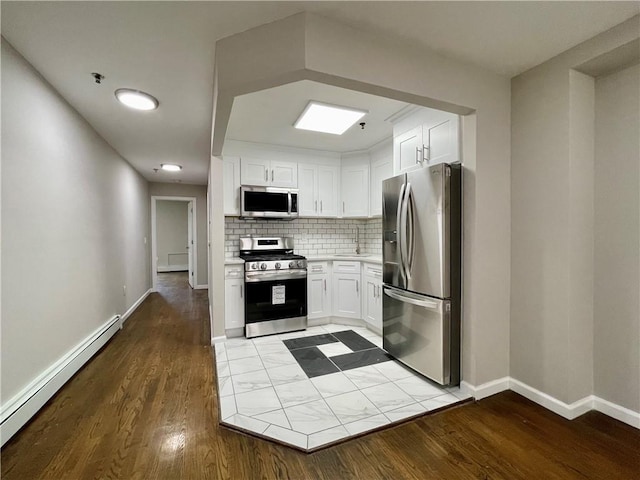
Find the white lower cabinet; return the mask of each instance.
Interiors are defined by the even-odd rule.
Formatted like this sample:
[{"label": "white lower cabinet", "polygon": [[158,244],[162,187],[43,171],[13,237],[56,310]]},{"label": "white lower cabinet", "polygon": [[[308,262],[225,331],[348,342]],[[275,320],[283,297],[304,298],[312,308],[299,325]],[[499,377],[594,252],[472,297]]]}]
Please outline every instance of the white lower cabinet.
[{"label": "white lower cabinet", "polygon": [[366,265],[365,263],[363,276],[364,280],[363,318],[367,324],[377,331],[382,331],[382,267],[375,265]]},{"label": "white lower cabinet", "polygon": [[343,317],[361,319],[361,294],[362,288],[359,262],[340,262],[333,262],[333,274],[332,278],[333,288],[333,315]]},{"label": "white lower cabinet", "polygon": [[307,306],[308,318],[313,319],[333,316],[359,319],[363,319],[374,331],[378,332],[382,331],[382,266],[372,263],[363,263],[356,261],[308,261],[307,291],[308,299]]},{"label": "white lower cabinet", "polygon": [[331,307],[331,276],[329,266],[329,262],[308,262],[307,292],[308,299],[307,306],[307,314],[309,319],[321,318],[331,316],[332,312]]},{"label": "white lower cabinet", "polygon": [[244,265],[225,266],[225,330],[232,329],[243,328],[245,324],[244,313]]}]

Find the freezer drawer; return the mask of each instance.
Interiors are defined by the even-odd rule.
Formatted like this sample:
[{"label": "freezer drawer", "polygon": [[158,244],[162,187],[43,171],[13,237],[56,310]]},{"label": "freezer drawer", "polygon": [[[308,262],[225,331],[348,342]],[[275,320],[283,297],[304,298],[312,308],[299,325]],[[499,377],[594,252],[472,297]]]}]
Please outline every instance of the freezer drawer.
[{"label": "freezer drawer", "polygon": [[459,375],[451,375],[451,355],[459,355],[459,346],[452,346],[451,337],[451,302],[424,296],[387,286],[383,287],[383,348],[398,360],[432,380],[442,385],[448,385],[458,381]]}]

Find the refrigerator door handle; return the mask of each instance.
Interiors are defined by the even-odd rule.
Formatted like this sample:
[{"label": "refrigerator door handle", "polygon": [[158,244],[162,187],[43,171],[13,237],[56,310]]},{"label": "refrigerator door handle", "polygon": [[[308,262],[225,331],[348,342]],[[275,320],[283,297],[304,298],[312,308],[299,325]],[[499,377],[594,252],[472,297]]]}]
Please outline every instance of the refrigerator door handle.
[{"label": "refrigerator door handle", "polygon": [[407,244],[406,248],[407,252],[406,259],[406,266],[407,276],[410,277],[412,268],[414,252],[414,218],[413,195],[411,184],[407,181],[407,186],[405,194],[405,220],[408,230],[408,234],[406,240]]},{"label": "refrigerator door handle", "polygon": [[398,199],[398,202],[396,218],[396,224],[397,236],[396,238],[400,257],[401,275],[402,277],[406,278],[405,262],[404,257],[404,248],[403,231],[402,229],[404,224],[402,220],[403,206],[406,185],[404,182],[401,187],[400,192]]},{"label": "refrigerator door handle", "polygon": [[409,247],[409,241],[407,233],[408,227],[408,202],[411,189],[411,185],[408,181],[404,186],[403,198],[402,198],[400,210],[400,228],[402,232],[402,236],[398,238],[401,255],[401,263],[405,278],[408,284],[411,274],[409,264]]},{"label": "refrigerator door handle", "polygon": [[437,302],[415,298],[397,293],[389,288],[384,288],[384,293],[390,297],[397,300],[402,302],[407,303],[425,308],[432,309],[438,309],[439,306]]}]

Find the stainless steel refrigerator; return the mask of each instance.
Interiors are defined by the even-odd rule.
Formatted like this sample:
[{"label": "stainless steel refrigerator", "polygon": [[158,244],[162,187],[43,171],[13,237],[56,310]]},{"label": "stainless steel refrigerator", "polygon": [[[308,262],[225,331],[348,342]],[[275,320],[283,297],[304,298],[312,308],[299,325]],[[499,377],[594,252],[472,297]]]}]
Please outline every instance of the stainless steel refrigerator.
[{"label": "stainless steel refrigerator", "polygon": [[462,170],[460,164],[441,164],[398,175],[383,182],[383,348],[401,362],[441,385],[457,385],[460,379],[461,236]]}]

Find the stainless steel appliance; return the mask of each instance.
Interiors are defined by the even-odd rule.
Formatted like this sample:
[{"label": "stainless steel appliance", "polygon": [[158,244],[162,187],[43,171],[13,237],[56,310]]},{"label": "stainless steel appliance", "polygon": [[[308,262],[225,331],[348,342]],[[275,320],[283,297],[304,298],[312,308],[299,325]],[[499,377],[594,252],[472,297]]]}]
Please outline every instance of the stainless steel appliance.
[{"label": "stainless steel appliance", "polygon": [[246,218],[267,218],[292,219],[298,217],[298,190],[295,189],[244,185],[240,187],[241,211],[241,217]]},{"label": "stainless steel appliance", "polygon": [[396,176],[383,181],[383,348],[400,361],[441,385],[457,385],[460,380],[460,315],[461,291],[461,164],[440,164]]},{"label": "stainless steel appliance", "polygon": [[307,325],[307,263],[305,257],[293,254],[293,237],[260,237],[248,236],[240,238],[240,256],[245,262],[245,334],[246,338],[306,329]]}]

